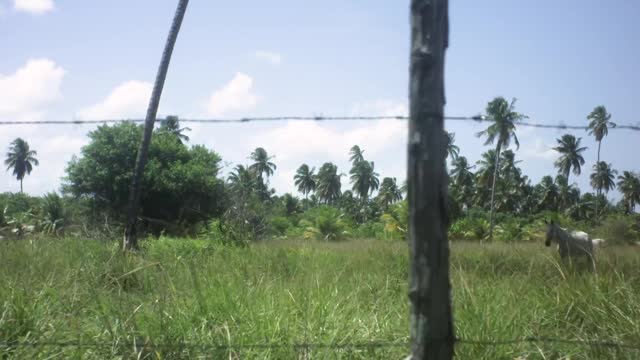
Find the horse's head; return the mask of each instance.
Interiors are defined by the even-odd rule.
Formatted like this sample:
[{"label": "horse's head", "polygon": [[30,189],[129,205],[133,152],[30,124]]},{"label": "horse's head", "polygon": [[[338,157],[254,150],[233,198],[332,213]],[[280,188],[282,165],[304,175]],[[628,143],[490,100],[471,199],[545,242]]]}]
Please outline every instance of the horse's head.
[{"label": "horse's head", "polygon": [[545,220],[545,224],[547,224],[547,229],[546,233],[545,246],[550,246],[552,240],[555,236],[555,231],[556,227],[552,219],[550,222],[549,222]]}]

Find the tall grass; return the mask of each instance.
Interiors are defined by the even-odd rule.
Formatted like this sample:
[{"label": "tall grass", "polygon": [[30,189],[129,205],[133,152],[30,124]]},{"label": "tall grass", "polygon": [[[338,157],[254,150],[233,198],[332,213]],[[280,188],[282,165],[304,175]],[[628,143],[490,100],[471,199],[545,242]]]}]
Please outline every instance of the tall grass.
[{"label": "tall grass", "polygon": [[[405,243],[364,240],[335,243],[290,240],[262,243],[245,248],[225,246],[201,240],[163,239],[146,242],[142,253],[122,257],[116,244],[68,239],[0,242],[0,342],[0,353],[11,359],[80,358],[156,358],[160,359],[226,358],[292,359],[308,357],[316,359],[401,359],[409,353],[408,346],[348,348],[295,348],[287,346],[268,348],[204,349],[184,344],[228,345],[314,343],[341,344],[371,342],[408,343],[407,248]],[[537,336],[567,339],[610,340],[640,344],[640,255],[637,248],[610,247],[600,252],[596,274],[583,273],[558,264],[556,253],[540,244],[475,244],[454,242],[451,262],[456,334],[463,339],[508,339]],[[456,350],[460,359],[562,358],[581,359],[638,359],[640,351],[554,343],[530,343],[490,346],[459,343]],[[79,341],[103,346],[72,347],[16,346],[20,341]]]}]

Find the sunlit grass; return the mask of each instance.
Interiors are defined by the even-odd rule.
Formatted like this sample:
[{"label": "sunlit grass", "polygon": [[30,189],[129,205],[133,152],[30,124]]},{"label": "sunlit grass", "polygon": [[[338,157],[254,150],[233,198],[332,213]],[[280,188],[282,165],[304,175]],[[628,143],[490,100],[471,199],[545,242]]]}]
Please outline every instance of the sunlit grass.
[{"label": "sunlit grass", "polygon": [[[402,343],[409,342],[407,290],[408,250],[405,243],[362,240],[333,243],[291,240],[257,244],[246,248],[225,247],[199,240],[169,239],[147,241],[141,253],[124,257],[118,251],[118,244],[66,239],[0,243],[0,339],[8,343],[35,341],[78,341],[105,344],[101,347],[24,347],[6,346],[0,350],[10,358],[44,359],[54,355],[63,358],[199,358],[226,358],[296,359],[309,352],[312,358],[401,359],[410,352],[406,346],[341,349],[265,348],[215,349],[213,345],[290,344],[296,343],[337,344],[379,342]],[[640,343],[640,248],[607,248],[600,251],[596,275],[558,265],[556,252],[539,244],[493,244],[453,243],[451,262],[456,334],[460,339],[510,339],[536,336]],[[563,358],[580,359],[639,359],[640,351],[551,343],[528,343],[493,346],[457,344],[459,359]],[[184,344],[206,344],[209,348],[188,347]]]}]

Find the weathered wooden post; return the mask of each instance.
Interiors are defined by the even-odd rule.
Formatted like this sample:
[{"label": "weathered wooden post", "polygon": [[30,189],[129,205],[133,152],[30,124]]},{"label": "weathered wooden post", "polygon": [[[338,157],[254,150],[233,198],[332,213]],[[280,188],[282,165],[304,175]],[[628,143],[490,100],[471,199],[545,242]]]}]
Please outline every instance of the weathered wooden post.
[{"label": "weathered wooden post", "polygon": [[136,228],[138,208],[139,210],[141,185],[145,166],[147,161],[149,147],[155,122],[161,96],[172,53],[182,22],[189,0],[179,0],[172,24],[166,41],[151,96],[146,115],[143,138],[137,156],[132,183],[130,188],[129,199],[128,220],[123,241],[123,251],[138,248]]},{"label": "weathered wooden post", "polygon": [[409,296],[411,304],[410,324],[412,343],[412,354],[408,359],[451,359],[454,351],[454,341],[449,273],[449,250],[447,236],[448,221],[447,208],[446,137],[444,129],[443,109],[445,101],[444,86],[444,64],[445,50],[448,45],[448,0],[411,0],[410,103],[408,158],[409,243],[410,247],[410,279]]}]

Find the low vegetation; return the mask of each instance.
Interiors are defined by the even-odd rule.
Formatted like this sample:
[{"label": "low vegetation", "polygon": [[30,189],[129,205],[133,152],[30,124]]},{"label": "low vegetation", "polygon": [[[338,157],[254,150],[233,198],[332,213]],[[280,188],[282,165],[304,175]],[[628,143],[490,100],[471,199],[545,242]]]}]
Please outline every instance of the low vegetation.
[{"label": "low vegetation", "polygon": [[[408,207],[405,182],[382,176],[357,144],[348,151],[351,168],[346,174],[330,161],[315,167],[302,163],[292,179],[301,195],[277,194],[268,181],[278,169],[273,156],[260,146],[248,155],[249,164],[236,164],[227,176],[222,176],[222,156],[203,146],[190,146],[177,117],[169,117],[154,132],[144,177],[140,218],[141,250],[123,255],[118,250],[123,231],[130,182],[143,127],[128,122],[98,127],[89,134],[89,143],[69,162],[61,190],[37,197],[21,193],[0,193],[0,352],[6,358],[194,358],[205,354],[214,358],[401,358],[408,353],[407,251]],[[461,155],[452,132],[446,135],[450,168],[448,211],[456,333],[463,340],[499,340],[535,337],[640,343],[640,216],[634,212],[640,200],[640,177],[630,170],[619,173],[599,158],[589,177],[595,193],[583,192],[568,178],[580,175],[584,161],[579,138],[566,133],[558,141],[557,177],[547,175],[534,185],[518,165],[516,124],[526,116],[515,111],[515,102],[496,97],[486,108],[493,123],[480,134],[492,148],[473,166]],[[529,342],[492,345],[461,341],[456,347],[460,358],[486,359],[543,358],[639,358],[639,351],[573,343]],[[543,247],[544,221],[550,219],[567,228],[585,231],[593,238],[606,239],[598,248],[596,274],[557,262],[556,250]],[[11,144],[5,163],[19,182],[34,171],[37,153],[21,138]],[[600,149],[611,116],[600,106],[589,115],[590,127]],[[17,346],[31,342],[68,342],[69,346]],[[612,204],[606,194],[618,188],[621,200]],[[293,344],[334,344],[330,347],[293,346]],[[351,347],[345,345],[363,343],[388,345]]]},{"label": "low vegetation", "polygon": [[[407,243],[375,240],[353,240],[340,242],[281,240],[241,247],[224,245],[210,240],[162,238],[145,242],[141,252],[123,258],[116,243],[66,238],[1,243],[0,248],[0,336],[5,342],[0,349],[10,359],[45,359],[51,356],[102,358],[194,358],[205,355],[215,358],[296,358],[308,351],[313,358],[399,359],[408,354]],[[554,250],[545,248],[541,242],[514,245],[502,243],[482,244],[464,241],[453,244],[451,261],[456,335],[463,340],[500,340],[533,337],[640,343],[640,257],[636,248],[607,247],[599,253],[596,277],[558,264]],[[484,345],[460,342],[456,349],[459,357],[476,359],[555,358],[566,356],[577,359],[636,359],[640,351],[567,343],[527,343]],[[82,347],[16,346],[21,342],[75,342],[86,344]],[[293,348],[295,343],[334,344],[336,348]],[[342,344],[387,343],[386,347],[340,348]],[[267,344],[273,347],[241,348],[252,344]]]}]

